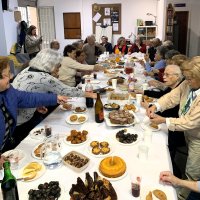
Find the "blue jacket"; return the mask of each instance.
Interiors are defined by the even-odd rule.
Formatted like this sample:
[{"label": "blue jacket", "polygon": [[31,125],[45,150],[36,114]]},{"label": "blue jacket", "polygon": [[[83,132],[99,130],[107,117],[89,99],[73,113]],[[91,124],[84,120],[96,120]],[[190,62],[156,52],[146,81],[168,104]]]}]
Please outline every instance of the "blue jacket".
[{"label": "blue jacket", "polygon": [[145,63],[145,67],[147,72],[150,72],[154,69],[159,69],[157,70],[164,68],[165,68],[166,64],[166,61],[162,59],[162,60],[157,61],[154,66],[155,67],[151,67],[150,63],[148,62]]},{"label": "blue jacket", "polygon": [[[13,118],[14,120],[13,126],[11,128],[11,134],[12,134],[16,126],[17,114],[17,109],[20,108],[31,108],[43,106],[47,106],[56,105],[57,103],[57,95],[53,94],[39,93],[33,93],[21,91],[14,89],[11,85],[10,88],[2,92],[0,92],[0,106],[3,100],[4,102],[6,107]],[[0,110],[0,148],[1,146],[4,138],[5,132],[5,123],[3,114],[1,108]]]}]

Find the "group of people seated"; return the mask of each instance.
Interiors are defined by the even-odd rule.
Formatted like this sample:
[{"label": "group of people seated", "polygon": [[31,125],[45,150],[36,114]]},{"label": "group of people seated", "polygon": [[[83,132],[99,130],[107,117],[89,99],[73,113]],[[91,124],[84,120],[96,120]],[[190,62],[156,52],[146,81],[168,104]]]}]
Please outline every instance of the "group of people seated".
[{"label": "group of people seated", "polygon": [[[42,37],[36,36],[36,26],[30,26],[25,40],[25,46],[31,60],[13,79],[10,70],[8,57],[0,57],[0,153],[15,148],[44,117],[48,113],[58,105],[67,102],[68,98],[73,97],[85,97],[96,98],[96,94],[92,92],[84,92],[76,87],[79,82],[77,78],[95,71],[103,71],[104,69],[101,65],[96,64],[98,56],[106,51],[112,53],[131,54],[135,52],[140,52],[144,54],[144,60],[139,61],[144,68],[144,75],[153,77],[149,84],[158,90],[148,90],[142,91],[138,90],[134,91],[152,97],[158,98],[158,102],[151,104],[144,102],[141,104],[146,110],[151,121],[156,124],[166,123],[168,130],[168,141],[170,154],[173,166],[174,175],[178,177],[178,179],[168,172],[162,172],[159,180],[176,185],[177,184],[199,192],[198,185],[196,181],[200,181],[200,156],[199,152],[200,142],[200,56],[189,58],[175,50],[171,41],[162,42],[157,38],[152,39],[147,47],[140,37],[136,37],[135,41],[129,49],[123,36],[119,38],[114,48],[106,36],[102,36],[102,43],[97,43],[94,35],[89,35],[84,42],[81,40],[65,46],[62,56],[59,52],[60,44],[56,39],[52,41],[49,48],[41,50]],[[186,178],[195,182],[181,182],[182,174],[177,164],[175,159],[178,148],[184,146],[188,146],[188,154],[185,173]],[[200,199],[199,193],[193,192],[189,194],[190,190],[183,188],[179,191],[179,199],[184,199],[191,200],[195,197]],[[191,188],[191,184],[196,185]],[[12,79],[12,84],[9,83]],[[2,163],[4,158],[1,158]]]}]

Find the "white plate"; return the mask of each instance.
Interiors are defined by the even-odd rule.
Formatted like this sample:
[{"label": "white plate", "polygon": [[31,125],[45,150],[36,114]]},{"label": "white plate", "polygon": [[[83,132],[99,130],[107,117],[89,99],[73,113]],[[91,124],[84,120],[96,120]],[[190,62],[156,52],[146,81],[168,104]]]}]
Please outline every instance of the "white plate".
[{"label": "white plate", "polygon": [[173,197],[169,195],[168,191],[166,190],[169,188],[165,187],[167,188],[163,188],[160,186],[154,186],[156,187],[152,186],[143,186],[142,188],[141,186],[140,196],[140,200],[146,200],[146,197],[151,190],[152,194],[152,200],[160,200],[153,194],[153,190],[154,190],[158,189],[163,191],[167,195],[167,199],[173,199]]},{"label": "white plate", "polygon": [[[7,157],[12,154],[13,154],[13,158],[15,159],[19,159],[18,160],[20,163],[26,156],[24,152],[22,150],[18,149],[15,149],[7,151],[2,154],[3,156]],[[15,155],[15,151],[16,153],[19,155]]]},{"label": "white plate", "polygon": [[123,127],[127,127],[140,122],[139,121],[139,120],[136,116],[134,112],[130,111],[128,111],[134,115],[134,119],[133,123],[129,124],[125,124],[123,125],[119,124],[115,124],[111,123],[109,118],[107,114],[105,117],[105,120],[107,125],[113,127],[111,126],[115,127],[119,127],[119,126]]},{"label": "white plate", "polygon": [[[35,180],[39,178],[43,175],[44,175],[44,174],[46,171],[46,166],[45,168],[44,164],[40,163],[38,163],[42,166],[40,171],[38,171],[36,176],[32,179],[28,180],[24,180],[24,182],[30,182]],[[22,177],[23,179],[23,171],[25,168],[29,163],[24,167],[23,167],[19,174],[20,174],[20,179]]]},{"label": "white plate", "polygon": [[[45,127],[43,126],[39,126],[41,127],[37,127],[33,129],[30,131],[29,135],[32,139],[43,140],[45,137]],[[41,133],[37,133],[37,131],[41,131]]]},{"label": "white plate", "polygon": [[[106,154],[100,154],[96,155],[92,153],[92,147],[91,147],[89,143],[89,145],[87,151],[88,149],[89,154],[97,158],[102,158],[108,156],[112,154],[114,150],[113,149],[113,145],[108,141],[104,140],[100,139],[102,140],[92,140],[89,142],[96,141],[102,142],[105,141],[109,143],[109,146],[108,147],[110,148],[110,152]],[[99,148],[101,148],[100,146]]]},{"label": "white plate", "polygon": [[[41,160],[41,157],[37,157],[34,152],[41,143],[42,144],[41,142],[40,144],[37,144],[33,149],[31,153],[34,158]],[[44,143],[43,143],[44,144]]]},{"label": "white plate", "polygon": [[66,137],[70,135],[70,133],[66,135],[63,139],[64,143],[68,145],[75,146],[79,146],[84,144],[88,142],[88,134],[86,137],[86,141],[85,141],[81,143],[76,144],[72,144],[71,141],[67,141],[66,139],[68,138]]},{"label": "white plate", "polygon": [[59,105],[59,108],[64,111],[71,111],[73,109],[71,108],[72,109],[67,109],[62,106],[64,105]]},{"label": "white plate", "polygon": [[86,109],[82,112],[76,112],[75,110],[76,106],[73,110],[73,113],[79,114],[87,112],[87,108],[83,107],[80,106],[82,110],[84,108]]},{"label": "white plate", "polygon": [[88,79],[93,79],[94,78],[93,75],[84,75],[83,78]]},{"label": "white plate", "polygon": [[[82,124],[85,123],[88,120],[88,116],[84,114],[76,114],[78,118],[82,116],[83,116],[86,118],[85,121],[82,122],[78,122],[78,120],[73,122],[70,120],[70,117],[73,115],[71,115],[67,117],[66,121],[68,124],[71,124],[71,125],[78,125],[78,124]],[[74,115],[74,114],[73,114]]]},{"label": "white plate", "polygon": [[110,181],[118,181],[126,177],[128,173],[127,172],[127,168],[125,172],[122,176],[115,178],[110,178],[103,175],[102,174],[99,170],[98,168],[98,174],[102,177]]},{"label": "white plate", "polygon": [[159,123],[158,128],[159,129],[156,129],[148,125],[151,123],[149,118],[146,116],[144,117],[146,118],[144,118],[142,123],[140,124],[142,129],[144,130],[149,129],[154,132],[156,132],[160,130],[161,129],[161,125]]},{"label": "white plate", "polygon": [[[127,110],[129,111],[138,112],[139,110],[139,109],[136,105],[132,103],[135,107],[136,108],[135,111],[131,110]],[[128,105],[130,105],[129,103]]]},{"label": "white plate", "polygon": [[[141,141],[142,137],[141,133],[137,132],[132,129],[127,128],[127,132],[125,133],[136,134],[138,135],[137,140],[131,143],[124,143],[120,142],[116,136],[117,133],[115,134],[115,138],[119,144],[126,146],[129,146],[134,145],[140,141]],[[118,132],[119,131],[121,130],[116,131]]]},{"label": "white plate", "polygon": [[91,80],[90,83],[93,84],[99,84],[101,82],[98,80]]}]

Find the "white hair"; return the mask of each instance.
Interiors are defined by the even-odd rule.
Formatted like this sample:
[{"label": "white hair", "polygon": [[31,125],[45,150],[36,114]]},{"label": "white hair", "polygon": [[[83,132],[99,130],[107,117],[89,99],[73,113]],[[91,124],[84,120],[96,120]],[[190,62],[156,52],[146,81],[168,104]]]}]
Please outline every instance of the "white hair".
[{"label": "white hair", "polygon": [[36,55],[36,57],[31,60],[29,66],[35,69],[41,70],[49,73],[54,69],[57,64],[61,63],[62,59],[62,56],[56,51],[52,49],[47,48],[42,50]]},{"label": "white hair", "polygon": [[173,73],[177,75],[181,81],[183,79],[183,75],[181,70],[179,66],[177,65],[167,65],[166,68],[168,68],[169,70],[169,68],[173,70]]}]

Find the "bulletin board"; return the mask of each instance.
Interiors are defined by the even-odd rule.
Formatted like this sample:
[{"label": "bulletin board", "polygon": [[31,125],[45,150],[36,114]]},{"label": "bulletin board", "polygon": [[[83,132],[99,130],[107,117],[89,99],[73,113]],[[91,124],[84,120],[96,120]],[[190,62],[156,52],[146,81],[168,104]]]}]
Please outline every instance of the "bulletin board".
[{"label": "bulletin board", "polygon": [[92,7],[92,13],[93,29],[93,33],[95,33],[95,30],[96,26],[112,26],[112,33],[115,34],[121,34],[121,4],[93,4]]}]

